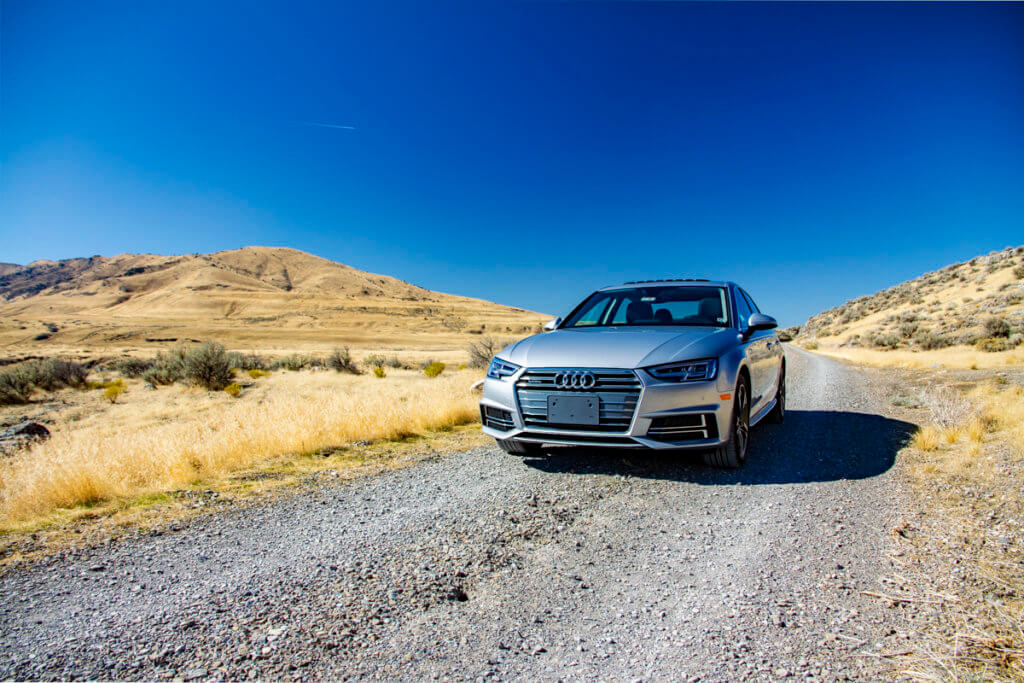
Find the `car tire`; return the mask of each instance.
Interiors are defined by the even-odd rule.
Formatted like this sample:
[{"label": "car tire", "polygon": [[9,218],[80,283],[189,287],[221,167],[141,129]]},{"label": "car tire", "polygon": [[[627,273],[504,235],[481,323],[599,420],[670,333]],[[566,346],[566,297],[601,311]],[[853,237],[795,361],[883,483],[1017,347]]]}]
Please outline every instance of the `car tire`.
[{"label": "car tire", "polygon": [[771,411],[766,417],[767,421],[774,424],[780,424],[785,420],[786,402],[786,369],[784,364],[780,370],[779,382],[775,399],[775,405]]},{"label": "car tire", "polygon": [[750,429],[749,423],[750,413],[750,394],[749,383],[745,376],[741,376],[735,388],[732,422],[729,429],[729,439],[722,445],[705,453],[704,458],[705,463],[710,466],[727,469],[736,469],[742,466],[746,460]]},{"label": "car tire", "polygon": [[507,453],[519,456],[527,456],[540,455],[542,451],[541,444],[521,441],[514,439],[496,439],[498,446]]}]

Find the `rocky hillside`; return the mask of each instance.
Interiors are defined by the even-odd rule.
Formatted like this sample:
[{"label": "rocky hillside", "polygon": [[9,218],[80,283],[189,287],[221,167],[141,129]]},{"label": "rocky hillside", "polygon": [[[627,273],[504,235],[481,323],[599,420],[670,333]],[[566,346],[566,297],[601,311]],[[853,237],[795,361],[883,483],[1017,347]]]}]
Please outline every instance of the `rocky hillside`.
[{"label": "rocky hillside", "polygon": [[1024,247],[1010,248],[949,266],[868,296],[860,297],[814,316],[793,333],[797,342],[837,347],[861,347],[883,349],[931,350],[955,346],[972,346],[989,351],[1007,350],[1021,344],[1024,339]]},{"label": "rocky hillside", "polygon": [[35,262],[0,272],[0,346],[81,347],[132,346],[186,339],[215,337],[227,342],[259,347],[338,343],[392,343],[418,345],[426,337],[454,338],[475,333],[519,336],[536,328],[545,316],[481,300],[434,292],[388,276],[373,274],[290,248],[246,247],[238,250],[178,256],[131,254]]}]

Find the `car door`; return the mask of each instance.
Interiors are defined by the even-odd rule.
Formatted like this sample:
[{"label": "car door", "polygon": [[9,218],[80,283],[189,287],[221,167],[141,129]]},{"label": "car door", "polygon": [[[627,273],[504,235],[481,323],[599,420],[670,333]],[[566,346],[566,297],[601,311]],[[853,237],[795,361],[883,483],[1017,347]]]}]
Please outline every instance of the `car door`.
[{"label": "car door", "polygon": [[[765,346],[762,340],[755,334],[746,339],[746,355],[749,362],[751,381],[751,415],[756,412],[763,390],[764,379],[763,375]],[[738,287],[735,291],[737,318],[737,326],[740,331],[745,334],[749,324],[749,319],[753,312],[749,302],[743,293]]]},{"label": "car door", "polygon": [[[752,392],[754,397],[752,403],[756,410],[757,404],[769,401],[775,396],[782,355],[782,350],[775,330],[761,330],[751,335],[751,354],[757,357],[755,362],[752,358],[752,365],[756,362],[759,366],[760,387]],[[761,312],[752,298],[745,290],[740,289],[740,293],[745,299],[751,311],[757,313]]]}]

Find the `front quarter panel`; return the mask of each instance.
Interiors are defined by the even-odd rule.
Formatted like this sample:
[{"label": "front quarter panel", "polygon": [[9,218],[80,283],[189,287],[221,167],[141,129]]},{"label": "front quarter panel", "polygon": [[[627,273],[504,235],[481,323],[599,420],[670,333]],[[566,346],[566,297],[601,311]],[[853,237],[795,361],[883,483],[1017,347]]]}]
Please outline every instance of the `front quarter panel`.
[{"label": "front quarter panel", "polygon": [[747,357],[747,344],[741,344],[737,334],[737,344],[723,354],[719,359],[718,388],[720,394],[730,393],[735,389],[741,368],[746,367],[749,375],[749,361]]}]

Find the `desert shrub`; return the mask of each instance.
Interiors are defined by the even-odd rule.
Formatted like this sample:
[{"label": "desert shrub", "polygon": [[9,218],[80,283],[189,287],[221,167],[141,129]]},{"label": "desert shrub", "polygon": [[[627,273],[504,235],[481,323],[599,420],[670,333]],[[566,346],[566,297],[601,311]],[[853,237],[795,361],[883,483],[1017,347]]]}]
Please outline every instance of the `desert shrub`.
[{"label": "desert shrub", "polygon": [[1020,345],[1024,340],[1024,333],[1013,333],[1008,339],[1008,345],[1011,347],[1015,347]]},{"label": "desert shrub", "polygon": [[277,359],[270,365],[270,369],[283,369],[291,371],[298,371],[322,366],[323,362],[318,358],[312,355],[295,353]]},{"label": "desert shrub", "polygon": [[913,337],[915,343],[921,348],[925,350],[934,350],[947,347],[953,344],[953,340],[943,334],[930,330],[918,329]]},{"label": "desert shrub", "polygon": [[1014,276],[1018,279],[1024,280],[1024,265],[1021,265],[1014,268],[1012,272],[1013,272]]},{"label": "desert shrub", "polygon": [[809,341],[804,344],[804,348],[810,350],[817,350],[819,347],[817,342],[815,341]]},{"label": "desert shrub", "polygon": [[372,367],[389,367],[395,369],[402,369],[408,367],[406,363],[403,362],[395,355],[386,356],[377,354],[371,354],[364,359],[364,363]]},{"label": "desert shrub", "polygon": [[986,319],[983,325],[985,333],[989,337],[1008,337],[1011,331],[1010,327],[1006,320],[997,316],[993,316]]},{"label": "desert shrub", "polygon": [[428,377],[436,377],[442,373],[446,366],[443,362],[432,362],[424,368],[424,374]]},{"label": "desert shrub", "polygon": [[233,382],[223,388],[225,393],[234,398],[236,398],[242,394],[242,388],[240,384]]},{"label": "desert shrub", "polygon": [[26,372],[25,367],[13,366],[0,371],[0,405],[10,405],[27,403],[30,399],[33,388],[30,372]]},{"label": "desert shrub", "polygon": [[24,369],[32,383],[42,389],[50,391],[66,387],[82,387],[85,383],[88,370],[81,364],[60,359],[47,359],[26,364]]},{"label": "desert shrub", "polygon": [[252,368],[246,371],[250,378],[257,379],[266,375],[270,374],[268,371],[257,368]]},{"label": "desert shrub", "polygon": [[178,375],[170,372],[168,368],[161,366],[157,366],[147,371],[140,377],[145,382],[154,386],[165,385],[170,385],[182,378]]},{"label": "desert shrub", "polygon": [[190,382],[210,390],[219,390],[231,383],[233,376],[233,370],[230,358],[223,345],[215,342],[205,342],[197,346],[189,349],[184,354],[184,377]]},{"label": "desert shrub", "polygon": [[358,375],[362,374],[355,362],[352,359],[348,347],[341,347],[339,348],[334,348],[327,358],[326,363],[327,367],[337,372],[346,372],[354,375]]},{"label": "desert shrub", "polygon": [[974,345],[985,337],[979,331],[968,330],[957,335],[956,339],[956,343],[962,345]]},{"label": "desert shrub", "polygon": [[874,331],[869,338],[869,343],[874,347],[878,348],[895,349],[902,340],[900,335],[894,332],[878,331]]},{"label": "desert shrub", "polygon": [[475,368],[487,368],[494,356],[507,344],[491,336],[484,336],[480,340],[470,343],[467,348],[469,355],[469,366]]},{"label": "desert shrub", "polygon": [[154,360],[153,367],[143,372],[141,378],[152,385],[168,385],[185,378],[185,367],[186,347],[179,345],[165,351],[158,352]]},{"label": "desert shrub", "polygon": [[104,398],[113,404],[116,403],[118,399],[126,390],[123,380],[120,379],[108,382],[104,386]]},{"label": "desert shrub", "polygon": [[256,353],[244,354],[237,352],[229,352],[230,363],[233,368],[245,371],[256,370],[266,370],[268,365],[265,359]]},{"label": "desert shrub", "polygon": [[373,373],[375,377],[381,379],[386,377],[386,372],[385,368],[381,365],[382,366],[373,366]]},{"label": "desert shrub", "polygon": [[961,391],[948,387],[939,388],[923,391],[920,396],[922,404],[927,407],[931,415],[932,421],[940,427],[947,428],[963,424],[974,415],[975,408],[971,401]]},{"label": "desert shrub", "polygon": [[841,345],[851,347],[859,347],[863,346],[863,342],[862,338],[860,334],[853,334],[845,340],[845,342]]},{"label": "desert shrub", "polygon": [[1000,337],[990,337],[978,340],[975,345],[978,350],[985,352],[999,352],[1008,350],[1009,344],[1006,338]]},{"label": "desert shrub", "polygon": [[913,337],[920,327],[916,322],[904,322],[899,325],[899,333],[904,338],[909,338]]},{"label": "desert shrub", "polygon": [[131,358],[122,358],[114,362],[114,369],[120,374],[126,377],[133,378],[141,377],[144,373],[153,368],[156,364],[155,360],[151,359]]}]

